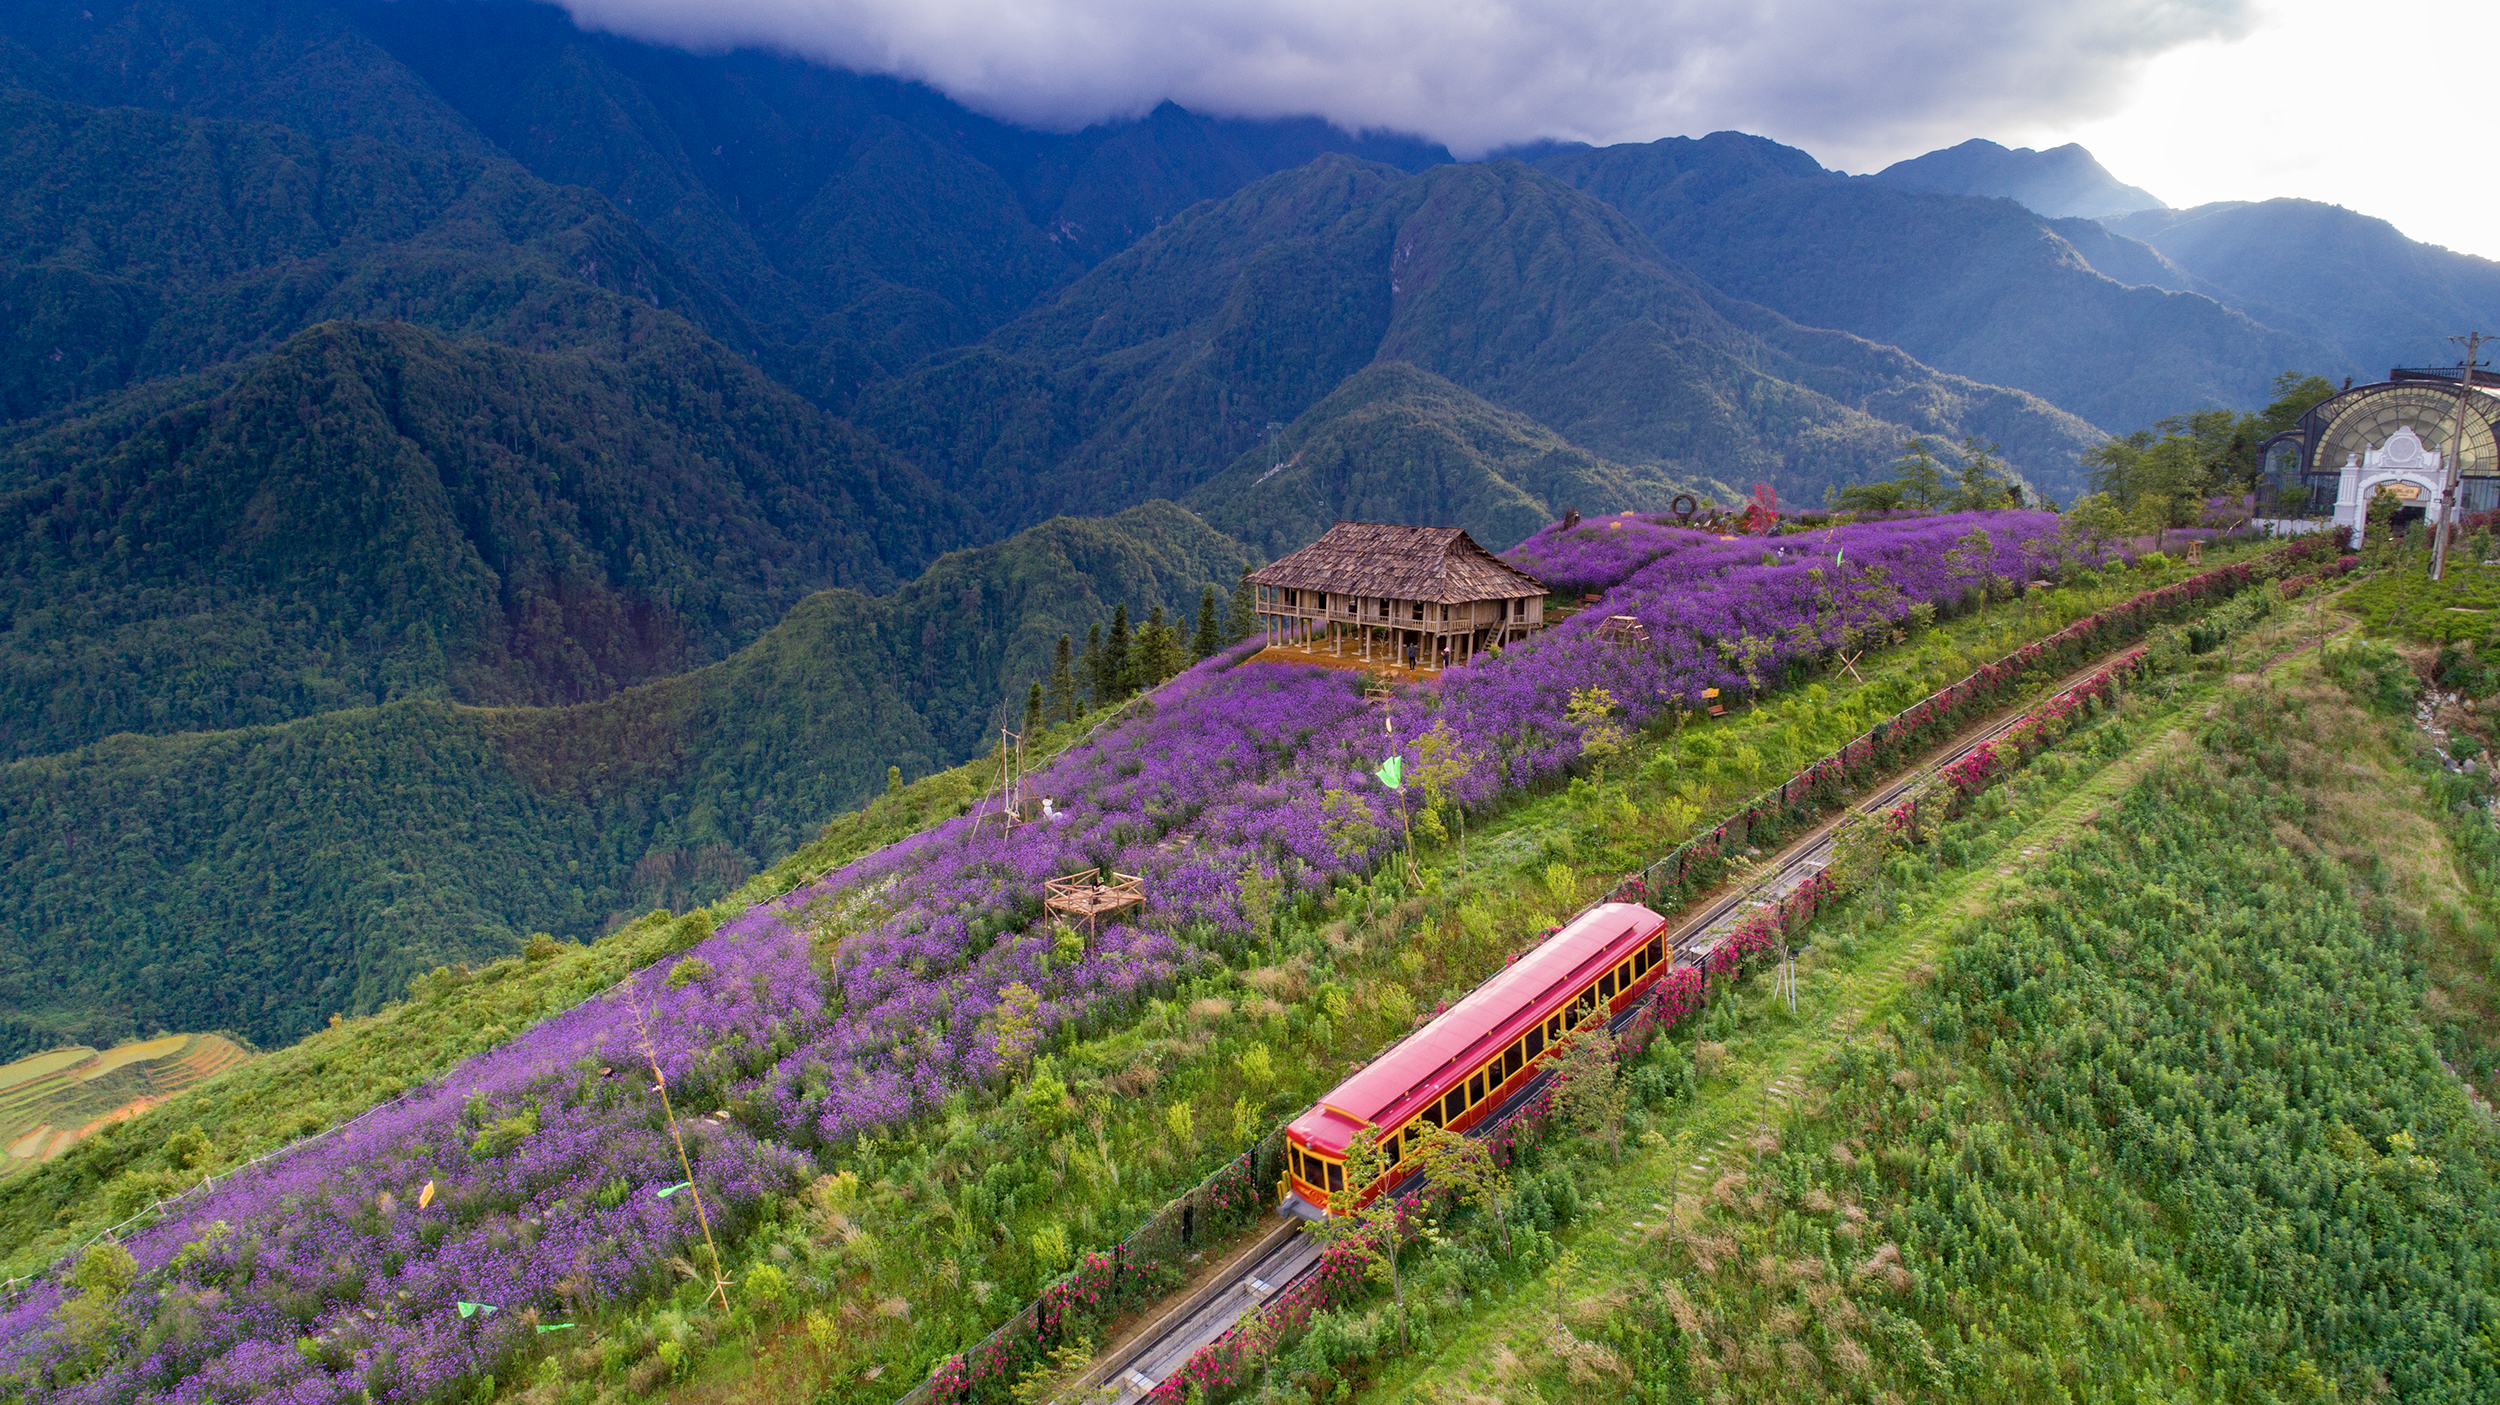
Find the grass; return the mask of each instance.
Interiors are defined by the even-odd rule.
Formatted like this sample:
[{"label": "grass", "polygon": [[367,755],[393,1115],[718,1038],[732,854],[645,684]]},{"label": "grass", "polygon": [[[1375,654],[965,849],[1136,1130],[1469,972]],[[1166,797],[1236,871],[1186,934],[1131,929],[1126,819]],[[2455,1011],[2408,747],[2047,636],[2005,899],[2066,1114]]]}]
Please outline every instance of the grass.
[{"label": "grass", "polygon": [[[1826,679],[1717,722],[1642,737],[1603,795],[1585,780],[1526,798],[1471,826],[1467,863],[1450,847],[1430,854],[1417,892],[1383,882],[1292,914],[1281,937],[1244,966],[1193,979],[1125,1028],[1067,1038],[1012,1097],[965,1099],[928,1123],[874,1140],[828,1166],[855,1186],[779,1207],[731,1254],[741,1274],[767,1262],[789,1270],[797,1289],[776,1307],[714,1320],[686,1303],[620,1304],[523,1393],[548,1400],[678,1389],[697,1399],[723,1390],[757,1399],[876,1398],[1010,1313],[1050,1271],[1036,1236],[1056,1232],[1071,1249],[1113,1242],[1253,1134],[1301,1106],[1421,1011],[1474,985],[1524,937],[1684,835],[1694,823],[1983,660],[2123,597],[2189,573],[2176,564],[1981,609],[1863,663],[1867,679]],[[262,1057],[0,1186],[0,1232],[14,1272],[42,1262],[151,1201],[364,1109],[693,942],[709,921],[968,807],[994,772],[977,761],[877,799],[707,913],[649,916],[586,948],[547,942],[536,958],[429,976],[411,1000]],[[1250,1079],[1241,1061],[1263,1049],[1273,1071]],[[1064,727],[1045,746],[1069,745],[1083,727]],[[1171,1131],[1182,1108],[1193,1131]]]},{"label": "grass", "polygon": [[[1125,1028],[1062,1044],[1038,1076],[1069,1111],[1036,1122],[1024,1092],[1002,1106],[966,1106],[932,1126],[828,1167],[857,1174],[865,1191],[838,1219],[806,1213],[786,1217],[737,1251],[747,1258],[780,1253],[816,1286],[821,1330],[740,1335],[737,1348],[692,1357],[672,1399],[882,1399],[891,1381],[972,1340],[1030,1296],[1045,1274],[1026,1249],[1036,1233],[1065,1232],[1073,1245],[1107,1246],[1253,1135],[1298,1110],[1418,1015],[1472,987],[1525,938],[1684,836],[1694,821],[1671,818],[1671,800],[1706,818],[1983,660],[2144,587],[2139,576],[1955,620],[1882,657],[1864,680],[1823,680],[1762,708],[1643,740],[1603,796],[1585,780],[1522,800],[1473,828],[1464,864],[1452,844],[1428,853],[1421,886],[1341,889],[1323,909],[1288,918],[1283,935],[1243,967],[1198,977]],[[1185,1108],[1202,1144],[1193,1152],[1167,1131],[1175,1108]],[[1272,1060],[1274,1076],[1251,1083],[1239,1075],[1243,1058]],[[1013,1209],[1001,1213],[994,1188],[1014,1188]],[[913,1305],[910,1318],[875,1310],[898,1300]],[[638,1319],[616,1327],[629,1340],[645,1330]]]},{"label": "grass", "polygon": [[1806,1111],[1817,1075],[1852,1040],[1903,1016],[1952,932],[2020,888],[2035,857],[2067,847],[2159,761],[2187,747],[2186,723],[2225,686],[2236,654],[2290,648],[2306,621],[2285,613],[2253,639],[2219,655],[2181,687],[2140,691],[2117,714],[2078,732],[2004,788],[1984,794],[1944,846],[1963,861],[1940,866],[1900,858],[1888,883],[1816,923],[1815,943],[1798,961],[1798,1006],[1793,1016],[1764,972],[1744,980],[1678,1041],[1699,1074],[1697,1095],[1667,1111],[1639,1138],[1640,1152],[1618,1168],[1575,1157],[1571,1173],[1585,1180],[1584,1219],[1557,1237],[1559,1251],[1576,1256],[1569,1296],[1584,1310],[1557,1313],[1546,1285],[1527,1273],[1500,1274],[1491,1292],[1472,1294],[1451,1313],[1431,1352],[1381,1364],[1359,1392],[1364,1399],[1430,1401],[1531,1398],[1538,1381],[1558,1392],[1600,1384],[1573,1374],[1574,1346],[1555,1344],[1656,1286],[1662,1233],[1692,1220],[1779,1139],[1782,1124]]}]

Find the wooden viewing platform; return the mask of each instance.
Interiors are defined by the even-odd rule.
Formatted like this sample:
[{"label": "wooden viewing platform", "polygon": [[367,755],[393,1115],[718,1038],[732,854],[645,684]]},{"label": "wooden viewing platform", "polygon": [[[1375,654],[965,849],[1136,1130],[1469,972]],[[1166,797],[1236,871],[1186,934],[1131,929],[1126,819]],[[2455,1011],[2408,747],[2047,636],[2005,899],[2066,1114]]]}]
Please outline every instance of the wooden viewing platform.
[{"label": "wooden viewing platform", "polygon": [[1146,898],[1143,876],[1112,872],[1107,883],[1097,867],[1045,881],[1045,906],[1051,911],[1084,920],[1090,938],[1099,920],[1143,904]]}]

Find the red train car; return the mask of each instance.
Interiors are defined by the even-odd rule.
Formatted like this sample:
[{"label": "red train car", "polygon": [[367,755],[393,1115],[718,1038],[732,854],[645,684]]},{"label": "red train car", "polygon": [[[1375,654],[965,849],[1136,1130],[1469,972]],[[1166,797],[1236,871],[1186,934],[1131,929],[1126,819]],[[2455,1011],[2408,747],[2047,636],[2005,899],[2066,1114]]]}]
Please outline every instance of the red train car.
[{"label": "red train car", "polygon": [[1393,1168],[1428,1125],[1465,1131],[1529,1081],[1560,1034],[1602,1008],[1609,1016],[1636,1000],[1672,963],[1665,945],[1666,918],[1638,904],[1612,903],[1593,908],[1341,1084],[1289,1126],[1280,1211],[1314,1220],[1325,1214],[1330,1195],[1345,1189],[1345,1161],[1353,1138],[1365,1128],[1383,1128],[1385,1152]]}]

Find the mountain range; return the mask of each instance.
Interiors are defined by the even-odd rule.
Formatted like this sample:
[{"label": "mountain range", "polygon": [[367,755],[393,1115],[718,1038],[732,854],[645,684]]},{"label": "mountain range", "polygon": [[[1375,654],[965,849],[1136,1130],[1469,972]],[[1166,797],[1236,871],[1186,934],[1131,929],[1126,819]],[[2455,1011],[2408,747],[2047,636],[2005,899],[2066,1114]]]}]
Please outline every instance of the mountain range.
[{"label": "mountain range", "polygon": [[2010,149],[1976,137],[1956,146],[1894,163],[1873,175],[1874,181],[1917,191],[2010,198],[2037,214],[2052,218],[2115,216],[2169,208],[2149,191],[2118,181],[2083,146],[2071,143],[2045,151]]},{"label": "mountain range", "polygon": [[99,0],[79,7],[0,5],[0,732],[1,1013],[18,1045],[212,1024],[271,1041],[390,997],[411,972],[716,894],[884,783],[961,761],[1017,713],[1059,633],[1195,602],[1346,517],[1461,524],[1498,551],[1558,516],[1773,489],[1792,504],[1886,471],[1909,437],[1991,443],[2035,493],[2071,498],[2099,441],[2207,402],[2251,408],[2282,370],[2362,376],[2448,356],[2443,337],[2500,310],[2500,265],[2411,242],[2379,220],[2297,199],[2173,211],[2071,147],[2041,153],[1974,142],[1855,178],[1769,140],[1730,132],[1597,149],[1547,144],[1468,164],[1417,136],[1157,109],[1067,133],[986,118],[924,86],[749,49],[699,55],[597,33],[528,0]]}]

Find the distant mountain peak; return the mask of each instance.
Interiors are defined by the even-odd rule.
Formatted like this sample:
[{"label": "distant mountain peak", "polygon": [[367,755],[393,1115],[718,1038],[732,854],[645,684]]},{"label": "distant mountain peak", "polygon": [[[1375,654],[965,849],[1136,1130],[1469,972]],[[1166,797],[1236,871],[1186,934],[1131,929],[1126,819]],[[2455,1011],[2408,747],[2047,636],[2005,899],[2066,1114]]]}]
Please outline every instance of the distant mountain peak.
[{"label": "distant mountain peak", "polygon": [[2009,149],[1992,141],[1977,138],[1889,166],[1869,179],[1903,188],[1941,193],[2011,198],[2044,217],[2100,217],[2169,207],[2152,193],[2116,180],[2082,145],[2073,143],[2043,151],[2026,148]]}]

